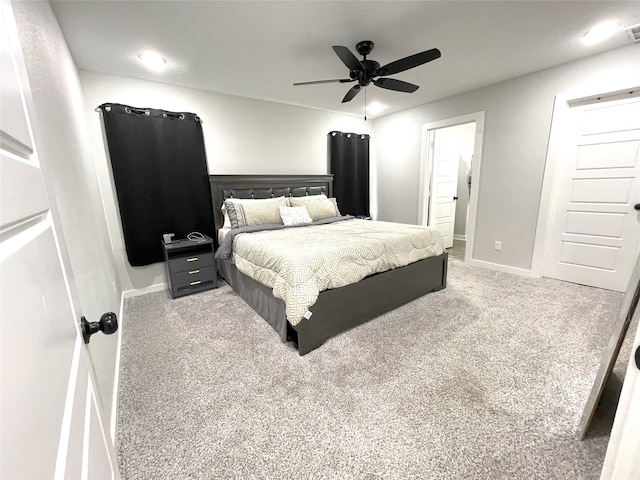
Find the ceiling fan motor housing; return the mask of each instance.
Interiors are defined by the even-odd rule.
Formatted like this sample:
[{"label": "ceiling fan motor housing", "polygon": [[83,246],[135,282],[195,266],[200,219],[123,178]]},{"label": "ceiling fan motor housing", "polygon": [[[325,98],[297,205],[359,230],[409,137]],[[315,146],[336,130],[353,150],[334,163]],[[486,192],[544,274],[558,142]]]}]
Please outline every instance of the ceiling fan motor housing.
[{"label": "ceiling fan motor housing", "polygon": [[359,72],[358,80],[361,86],[367,86],[376,75],[378,68],[379,70],[380,65],[377,61],[369,60],[362,60],[361,63],[365,69]]}]

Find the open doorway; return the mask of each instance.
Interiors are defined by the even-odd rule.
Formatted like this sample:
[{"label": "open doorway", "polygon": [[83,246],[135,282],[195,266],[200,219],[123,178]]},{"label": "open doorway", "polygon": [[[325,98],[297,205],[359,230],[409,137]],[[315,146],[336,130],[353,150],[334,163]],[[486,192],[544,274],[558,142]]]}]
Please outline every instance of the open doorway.
[{"label": "open doorway", "polygon": [[423,125],[420,191],[419,223],[431,226],[439,230],[442,235],[445,246],[453,257],[466,260],[471,257],[475,219],[477,192],[477,180],[479,169],[484,116],[482,112]]}]

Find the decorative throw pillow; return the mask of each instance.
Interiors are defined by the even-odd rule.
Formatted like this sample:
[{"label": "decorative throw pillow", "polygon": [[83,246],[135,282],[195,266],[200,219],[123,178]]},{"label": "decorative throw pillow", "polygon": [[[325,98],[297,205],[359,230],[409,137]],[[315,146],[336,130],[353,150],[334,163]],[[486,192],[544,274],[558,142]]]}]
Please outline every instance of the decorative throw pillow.
[{"label": "decorative throw pillow", "polygon": [[281,206],[287,206],[287,201],[284,196],[273,199],[225,199],[223,212],[227,214],[229,218],[231,228],[237,228],[250,225],[277,224],[282,224],[279,208]]},{"label": "decorative throw pillow", "polygon": [[286,207],[280,206],[280,214],[284,225],[292,225],[310,223],[312,222],[312,218],[309,215],[306,208],[304,206],[292,207]]},{"label": "decorative throw pillow", "polygon": [[308,213],[312,220],[314,221],[330,217],[340,216],[341,215],[338,209],[336,199],[334,198],[320,198],[298,197],[290,197],[289,200],[291,206],[302,206],[306,207]]}]

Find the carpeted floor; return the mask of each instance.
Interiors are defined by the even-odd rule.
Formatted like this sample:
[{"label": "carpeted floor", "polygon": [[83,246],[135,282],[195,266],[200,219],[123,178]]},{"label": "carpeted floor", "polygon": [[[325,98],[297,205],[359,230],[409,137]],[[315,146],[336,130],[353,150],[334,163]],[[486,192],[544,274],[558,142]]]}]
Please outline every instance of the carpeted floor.
[{"label": "carpeted floor", "polygon": [[[426,296],[326,342],[321,348],[301,357],[222,281],[216,290],[171,301],[167,291],[128,299],[125,305],[119,400],[118,457],[124,479],[287,479],[598,479],[625,364],[618,364],[586,441],[576,440],[577,427],[623,294],[547,279],[531,279],[464,265],[459,249],[451,254],[447,289]],[[630,356],[628,344],[619,355],[623,362]]]}]

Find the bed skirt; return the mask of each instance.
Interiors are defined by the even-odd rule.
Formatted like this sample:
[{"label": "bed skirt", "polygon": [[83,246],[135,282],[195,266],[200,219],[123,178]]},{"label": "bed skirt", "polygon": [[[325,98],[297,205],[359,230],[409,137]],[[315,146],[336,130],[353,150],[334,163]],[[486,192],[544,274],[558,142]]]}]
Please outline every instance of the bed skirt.
[{"label": "bed skirt", "polygon": [[279,335],[282,341],[286,342],[288,338],[288,322],[286,319],[286,309],[284,301],[273,296],[272,289],[249,277],[238,270],[233,263],[228,260],[223,260],[217,259],[217,270],[220,276],[232,287],[234,291],[274,328]]}]

